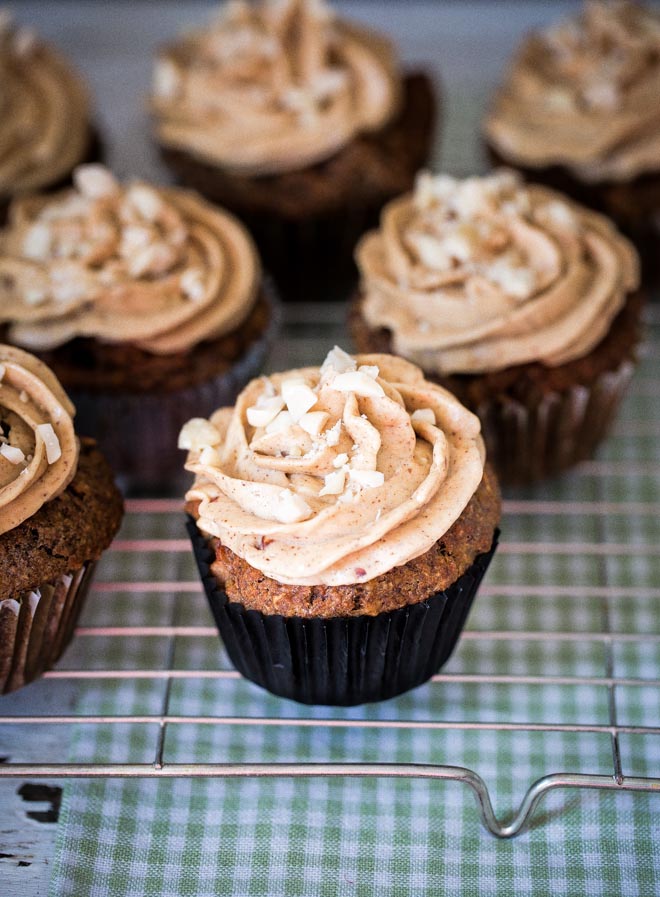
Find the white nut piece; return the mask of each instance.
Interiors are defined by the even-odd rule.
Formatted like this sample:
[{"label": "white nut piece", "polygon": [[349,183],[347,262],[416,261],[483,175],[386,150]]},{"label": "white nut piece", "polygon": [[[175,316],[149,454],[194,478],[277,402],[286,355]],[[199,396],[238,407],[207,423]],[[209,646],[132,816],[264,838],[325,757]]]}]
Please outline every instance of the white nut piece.
[{"label": "white nut piece", "polygon": [[329,418],[329,413],[324,411],[309,411],[302,415],[298,421],[298,425],[311,436],[319,436],[323,429]]},{"label": "white nut piece", "polygon": [[181,289],[185,296],[193,302],[199,302],[206,296],[206,290],[203,273],[200,269],[192,268],[188,268],[181,276],[180,283]]},{"label": "white nut piece", "polygon": [[289,411],[283,409],[266,427],[266,433],[268,434],[284,432],[290,429],[294,423],[293,419]]},{"label": "white nut piece", "polygon": [[358,371],[366,374],[374,379],[376,379],[379,375],[379,370],[378,366],[374,365],[362,365],[358,367]]},{"label": "white nut piece", "polygon": [[98,164],[79,165],[74,171],[73,176],[74,185],[81,194],[90,199],[99,199],[116,193],[119,189],[119,184],[115,177],[105,166]]},{"label": "white nut piece", "polygon": [[206,446],[200,451],[199,462],[203,465],[218,468],[222,467],[222,458],[216,447],[211,446]]},{"label": "white nut piece", "polygon": [[320,371],[322,376],[330,369],[338,373],[356,370],[357,364],[353,357],[336,345],[327,355],[321,367]]},{"label": "white nut piece", "polygon": [[273,506],[273,512],[276,520],[282,523],[292,523],[299,522],[306,519],[312,514],[312,510],[302,497],[296,494],[289,489],[285,489],[278,494],[277,499]]},{"label": "white nut piece", "polygon": [[352,484],[355,484],[362,488],[375,488],[384,485],[384,475],[381,471],[371,470],[355,470],[351,469],[349,472],[349,477]]},{"label": "white nut piece", "polygon": [[52,229],[45,223],[41,222],[37,222],[30,227],[25,235],[22,246],[22,252],[25,257],[36,260],[42,261],[47,258],[51,248],[52,236]]},{"label": "white nut piece", "polygon": [[353,393],[356,395],[364,397],[381,397],[385,395],[384,391],[380,384],[369,375],[359,371],[349,371],[337,375],[329,386],[334,390],[344,393]]},{"label": "white nut piece", "polygon": [[333,465],[335,468],[339,468],[348,463],[349,458],[347,453],[339,453],[333,461]]},{"label": "white nut piece", "polygon": [[45,445],[47,460],[49,464],[53,464],[60,458],[62,453],[59,439],[50,423],[37,424],[36,430],[38,435],[43,441]]},{"label": "white nut piece", "polygon": [[159,59],[154,68],[152,87],[155,95],[164,99],[171,99],[177,96],[181,83],[181,79],[178,70],[172,61],[168,59]]},{"label": "white nut piece", "polygon": [[281,396],[277,396],[267,397],[262,395],[254,406],[247,408],[246,415],[249,424],[253,427],[258,428],[267,427],[275,418],[283,408],[284,402]]},{"label": "white nut piece", "polygon": [[203,418],[194,418],[185,423],[179,434],[178,441],[178,448],[184,450],[201,449],[207,446],[216,446],[221,442],[222,436],[216,427],[209,421]]},{"label": "white nut piece", "polygon": [[18,447],[11,446],[5,442],[0,445],[0,456],[13,465],[17,465],[21,463],[25,460],[25,456],[22,450]]},{"label": "white nut piece", "polygon": [[293,378],[288,380],[283,381],[281,385],[281,393],[285,403],[295,423],[317,403],[318,398],[315,392],[306,384],[304,380],[297,378]]},{"label": "white nut piece", "polygon": [[156,190],[144,184],[133,184],[126,190],[126,199],[138,212],[144,219],[150,222],[155,222],[161,213],[163,207],[163,203]]},{"label": "white nut piece", "polygon": [[319,496],[332,495],[338,495],[342,493],[345,487],[346,476],[344,470],[338,470],[327,474],[324,478],[324,485],[319,492]]}]

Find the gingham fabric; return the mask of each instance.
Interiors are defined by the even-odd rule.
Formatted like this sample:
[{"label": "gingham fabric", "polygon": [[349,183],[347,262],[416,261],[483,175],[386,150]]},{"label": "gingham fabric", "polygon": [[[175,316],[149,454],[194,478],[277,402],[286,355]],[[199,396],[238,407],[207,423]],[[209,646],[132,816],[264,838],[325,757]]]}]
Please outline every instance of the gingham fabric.
[{"label": "gingham fabric", "polygon": [[[83,636],[76,638],[60,667],[151,671],[157,674],[81,684],[77,713],[131,718],[124,724],[104,722],[77,726],[69,758],[71,762],[151,763],[160,750],[163,763],[284,762],[415,762],[466,766],[484,778],[500,820],[518,807],[527,788],[542,775],[559,772],[613,774],[611,723],[630,729],[619,736],[622,773],[628,776],[660,777],[660,561],[658,400],[657,325],[615,430],[596,463],[544,486],[509,494],[501,547],[478,595],[463,640],[439,679],[393,701],[351,709],[308,708],[278,699],[239,678],[206,679],[194,672],[232,668],[215,635]],[[647,897],[660,893],[660,794],[564,790],[553,792],[539,805],[530,829],[513,840],[497,840],[481,826],[472,792],[463,784],[415,779],[214,779],[87,780],[66,786],[50,891],[51,897],[230,895],[234,897],[403,897],[407,895],[552,895]],[[146,591],[93,594],[84,615],[84,626],[213,626],[201,590],[189,593]],[[189,552],[113,552],[102,561],[99,581],[190,581],[197,578]],[[177,514],[128,514],[120,539],[180,539],[184,534]],[[134,720],[162,714],[168,719],[161,744],[159,724]],[[193,672],[181,678],[157,675],[168,670]]]}]

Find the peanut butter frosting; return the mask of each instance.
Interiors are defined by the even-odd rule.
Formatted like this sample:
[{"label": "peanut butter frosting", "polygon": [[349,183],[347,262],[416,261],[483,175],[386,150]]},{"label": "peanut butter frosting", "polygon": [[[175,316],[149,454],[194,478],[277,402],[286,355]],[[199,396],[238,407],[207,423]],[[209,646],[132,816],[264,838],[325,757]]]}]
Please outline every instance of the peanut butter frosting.
[{"label": "peanut butter frosting", "polygon": [[340,585],[365,582],[427,552],[458,519],[483,477],[484,448],[478,419],[443,388],[425,380],[421,371],[405,360],[387,355],[350,356],[335,346],[320,368],[305,368],[252,381],[239,396],[235,407],[217,410],[210,419],[194,419],[183,427],[178,445],[189,450],[186,468],[197,475],[186,500],[199,503],[199,530],[218,539],[251,566],[279,582],[300,585]]},{"label": "peanut butter frosting", "polygon": [[79,447],[73,425],[74,408],[50,369],[33,356],[16,347],[0,344],[0,535],[13,529],[37,512],[42,505],[58,495],[68,486],[77,469]]},{"label": "peanut butter frosting", "polygon": [[52,349],[80,335],[112,343],[131,343],[151,353],[167,355],[189,350],[201,341],[222,336],[240,325],[255,304],[261,273],[256,251],[248,234],[237,220],[188,191],[153,187],[139,181],[122,187],[101,165],[79,166],[74,173],[75,188],[53,197],[27,198],[13,202],[8,226],[0,236],[0,321],[9,322],[9,340],[30,349]]},{"label": "peanut butter frosting", "polygon": [[382,211],[380,228],[367,234],[357,247],[356,256],[361,276],[362,314],[370,329],[389,328],[395,351],[433,373],[481,373],[535,361],[554,367],[587,354],[606,335],[612,321],[640,280],[635,250],[605,217],[581,207],[555,192],[536,185],[526,186],[514,172],[501,170],[489,176],[461,179],[420,173],[414,192],[392,202]]},{"label": "peanut butter frosting", "polygon": [[90,137],[90,112],[87,94],[78,76],[56,51],[39,40],[30,29],[15,27],[8,13],[0,9],[0,195],[13,195],[56,183],[66,176],[85,155]]},{"label": "peanut butter frosting", "polygon": [[660,13],[627,0],[603,2],[586,2],[581,16],[529,37],[523,44],[485,122],[485,132],[493,147],[510,162],[533,168],[563,165],[585,182],[607,181],[624,182],[660,168]]},{"label": "peanut butter frosting", "polygon": [[228,0],[209,27],[190,32],[161,52],[155,66],[151,103],[158,139],[164,145],[184,150],[234,173],[250,175],[274,174],[297,169],[327,159],[360,133],[378,130],[394,117],[400,104],[400,78],[391,45],[380,36],[336,18],[322,0],[263,0],[251,3],[240,0]]}]

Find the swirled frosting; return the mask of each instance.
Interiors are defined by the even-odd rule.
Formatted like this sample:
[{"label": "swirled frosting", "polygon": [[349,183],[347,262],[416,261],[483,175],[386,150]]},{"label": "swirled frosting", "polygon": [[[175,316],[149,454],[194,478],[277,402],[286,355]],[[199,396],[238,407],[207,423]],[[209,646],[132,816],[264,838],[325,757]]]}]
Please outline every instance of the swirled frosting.
[{"label": "swirled frosting", "polygon": [[154,354],[170,354],[189,349],[204,339],[216,338],[236,328],[248,316],[256,298],[259,279],[259,263],[251,239],[237,220],[188,191],[152,187],[139,181],[122,187],[104,167],[80,166],[73,175],[76,188],[53,197],[25,198],[12,204],[9,225],[0,236],[0,321],[9,322],[10,341],[28,348],[45,349],[56,347],[79,335],[115,343],[132,343]]},{"label": "swirled frosting", "polygon": [[0,344],[0,535],[10,531],[37,512],[42,505],[62,492],[76,474],[79,448],[72,421],[75,410],[49,368],[33,356],[15,347]]},{"label": "swirled frosting", "polygon": [[380,228],[365,235],[355,252],[361,275],[362,314],[370,328],[389,328],[395,351],[435,373],[477,373],[537,361],[553,367],[587,354],[603,338],[628,295],[638,284],[638,263],[635,251],[606,218],[567,200],[560,194],[539,186],[525,186],[516,174],[503,169],[487,177],[456,180],[448,176],[419,175],[415,191],[390,203],[382,212]]},{"label": "swirled frosting", "polygon": [[400,79],[390,44],[379,36],[335,18],[322,0],[262,0],[258,3],[230,0],[208,28],[189,33],[162,51],[156,63],[151,101],[160,143],[183,150],[237,174],[271,174],[297,169],[330,157],[359,133],[377,130],[393,117],[400,102]]},{"label": "swirled frosting", "polygon": [[90,114],[87,94],[77,75],[54,50],[37,39],[31,30],[14,27],[8,14],[0,10],[0,195],[14,195],[55,183],[65,177],[84,156],[88,146],[90,134],[89,120]]},{"label": "swirled frosting", "polygon": [[483,478],[484,451],[478,419],[441,387],[425,380],[420,370],[404,360],[386,355],[350,356],[335,347],[320,368],[306,368],[252,381],[240,395],[234,408],[221,408],[209,420],[195,419],[183,428],[179,447],[190,448],[186,468],[197,475],[186,500],[199,502],[198,526],[264,574],[282,583],[339,585],[367,581],[428,551],[459,517]]},{"label": "swirled frosting", "polygon": [[531,35],[523,44],[485,122],[485,132],[493,147],[509,162],[533,168],[562,165],[586,182],[607,180],[624,182],[660,167],[660,14],[628,0],[586,2],[581,16],[546,31]]}]

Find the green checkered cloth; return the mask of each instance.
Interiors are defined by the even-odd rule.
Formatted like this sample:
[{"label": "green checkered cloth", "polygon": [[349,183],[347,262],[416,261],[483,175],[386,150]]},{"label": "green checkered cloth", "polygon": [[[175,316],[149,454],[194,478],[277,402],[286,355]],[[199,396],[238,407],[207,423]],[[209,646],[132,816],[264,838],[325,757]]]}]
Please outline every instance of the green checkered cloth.
[{"label": "green checkered cloth", "polygon": [[[598,460],[618,462],[605,473],[594,464],[552,483],[508,496],[514,500],[641,503],[622,513],[595,514],[587,504],[573,513],[544,514],[518,504],[504,516],[502,544],[477,598],[464,637],[440,678],[392,701],[351,709],[306,707],[274,697],[237,676],[202,678],[200,671],[232,668],[216,635],[139,637],[79,636],[60,667],[193,672],[183,678],[154,676],[92,681],[81,686],[77,712],[85,716],[167,716],[162,745],[158,723],[83,723],[75,729],[70,762],[152,763],[161,745],[163,763],[320,762],[407,762],[460,765],[476,771],[485,780],[500,820],[517,809],[528,787],[543,775],[560,772],[613,774],[610,724],[653,731],[621,733],[619,744],[623,775],[660,777],[660,616],[658,609],[660,523],[649,504],[660,502],[657,367],[648,351],[616,427]],[[236,897],[393,897],[439,894],[503,897],[507,895],[654,895],[660,893],[660,794],[569,790],[552,791],[536,811],[530,829],[512,840],[497,840],[481,826],[472,792],[463,784],[420,779],[285,778],[103,779],[66,785],[50,892],[51,897],[229,895]],[[213,626],[201,587],[198,593],[167,592],[99,593],[87,603],[83,626]],[[189,552],[134,553],[115,551],[103,558],[98,580],[194,580],[197,575]],[[182,521],[177,514],[128,514],[121,538],[182,538]],[[569,550],[575,542],[618,545],[609,554]],[[524,552],[513,543],[562,543],[558,550]],[[185,720],[198,717],[240,719],[229,724]],[[521,722],[530,728],[501,728]]]}]

